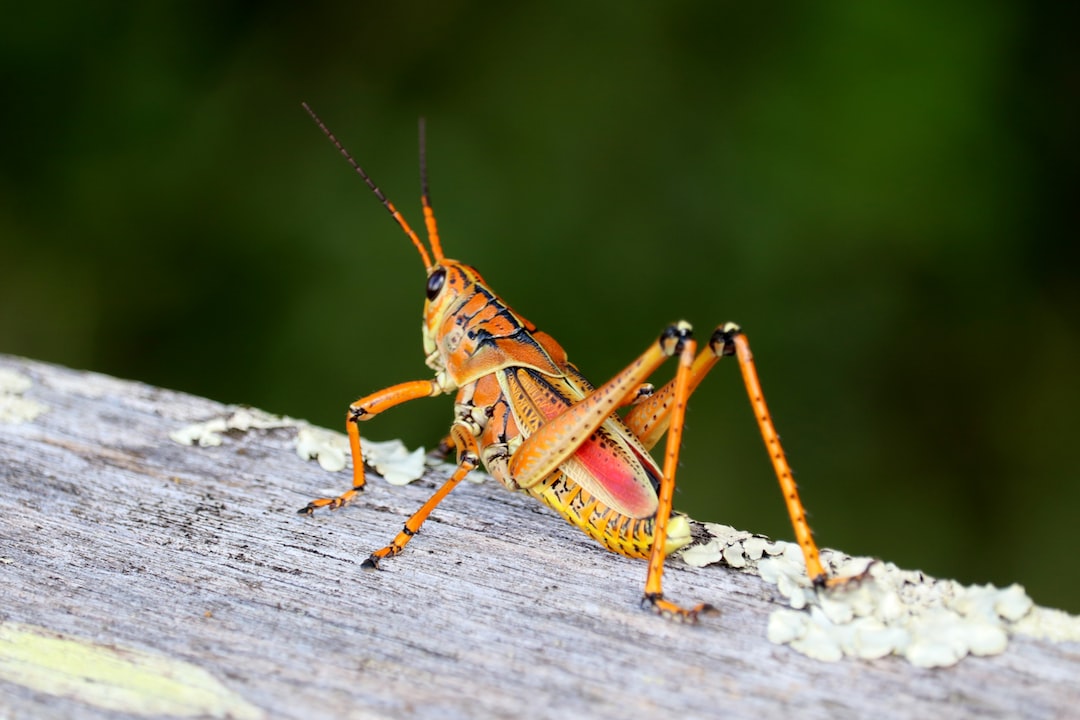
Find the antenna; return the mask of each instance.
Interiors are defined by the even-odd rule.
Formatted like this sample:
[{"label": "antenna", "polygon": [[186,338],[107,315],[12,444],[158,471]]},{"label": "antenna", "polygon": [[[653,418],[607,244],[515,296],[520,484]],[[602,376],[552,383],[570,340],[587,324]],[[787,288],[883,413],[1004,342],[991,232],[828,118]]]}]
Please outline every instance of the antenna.
[{"label": "antenna", "polygon": [[421,178],[422,194],[421,198],[429,242],[437,263],[444,258],[441,246],[435,216],[431,206],[427,172],[426,149],[426,120],[421,116],[418,123],[420,174]]},{"label": "antenna", "polygon": [[[432,266],[430,257],[419,237],[391,202],[387,199],[383,193],[307,103],[303,101],[302,106],[326,136],[364,181],[390,213],[393,218],[409,237],[420,254],[426,269],[430,270]],[[424,184],[424,212],[429,234],[433,240],[432,248],[438,261],[443,258],[435,229],[434,215],[427,202],[426,178]],[[423,131],[421,129],[421,159],[422,175],[424,172]]]}]

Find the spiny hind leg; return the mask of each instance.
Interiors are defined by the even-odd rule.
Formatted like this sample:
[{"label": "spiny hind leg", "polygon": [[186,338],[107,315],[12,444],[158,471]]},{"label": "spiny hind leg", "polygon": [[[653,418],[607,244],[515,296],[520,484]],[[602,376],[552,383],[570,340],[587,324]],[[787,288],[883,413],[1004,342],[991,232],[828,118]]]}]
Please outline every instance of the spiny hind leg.
[{"label": "spiny hind leg", "polygon": [[665,328],[656,341],[619,373],[584,397],[541,425],[524,440],[509,459],[507,465],[508,476],[519,487],[529,490],[556,471],[618,408],[628,405],[639,407],[645,404],[652,393],[645,382],[665,360],[674,356],[679,359],[674,388],[675,398],[668,435],[668,443],[657,500],[644,603],[669,616],[692,620],[707,606],[685,609],[664,599],[661,587],[678,456],[690,376],[696,348],[690,324],[680,321]]},{"label": "spiny hind leg", "polygon": [[590,436],[621,407],[640,402],[643,395],[651,394],[644,381],[667,359],[678,352],[684,339],[689,337],[691,330],[688,323],[680,322],[668,326],[648,349],[614,377],[554,417],[547,420],[528,435],[510,459],[508,467],[509,475],[518,487],[527,489],[535,485],[554,471],[568,458],[575,453]]},{"label": "spiny hind leg", "polygon": [[[694,359],[688,378],[690,394],[722,356],[735,356],[739,364],[747,393],[783,495],[796,538],[803,553],[808,575],[815,585],[831,585],[843,583],[846,579],[829,579],[820,558],[820,552],[815,542],[785,454],[764,398],[748,340],[737,324],[727,323],[716,329],[709,342],[709,347]],[[663,434],[674,427],[674,410],[678,394],[674,380],[631,409],[624,420],[647,448],[655,445]]]},{"label": "spiny hind leg", "polygon": [[687,402],[691,392],[691,379],[695,358],[696,344],[687,325],[675,349],[679,364],[672,384],[672,401],[670,409],[670,420],[658,495],[658,505],[654,520],[653,541],[648,560],[648,568],[642,604],[671,619],[688,622],[696,622],[699,614],[713,610],[709,604],[699,604],[691,608],[685,608],[664,598],[662,588],[662,581],[669,524],[671,519],[673,498]]}]

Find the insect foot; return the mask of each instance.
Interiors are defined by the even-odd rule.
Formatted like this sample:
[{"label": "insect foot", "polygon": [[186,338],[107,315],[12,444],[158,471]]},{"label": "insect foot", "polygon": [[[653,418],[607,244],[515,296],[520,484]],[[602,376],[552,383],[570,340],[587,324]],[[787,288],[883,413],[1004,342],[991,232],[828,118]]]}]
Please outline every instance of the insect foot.
[{"label": "insect foot", "polygon": [[812,578],[812,584],[817,590],[846,589],[859,585],[862,581],[870,576],[870,571],[879,561],[875,559],[869,563],[858,573],[847,575],[831,576],[827,574],[821,574]]},{"label": "insect foot", "polygon": [[710,614],[720,612],[713,606],[706,603],[699,604],[691,609],[684,608],[664,599],[662,593],[646,593],[643,597],[641,603],[643,608],[653,610],[664,618],[677,622],[695,624],[701,614]]},{"label": "insect foot", "polygon": [[331,510],[335,510],[352,501],[355,496],[364,489],[364,485],[359,485],[352,488],[340,496],[333,498],[317,498],[311,501],[297,511],[297,514],[307,515],[311,516],[316,509],[327,508]]}]

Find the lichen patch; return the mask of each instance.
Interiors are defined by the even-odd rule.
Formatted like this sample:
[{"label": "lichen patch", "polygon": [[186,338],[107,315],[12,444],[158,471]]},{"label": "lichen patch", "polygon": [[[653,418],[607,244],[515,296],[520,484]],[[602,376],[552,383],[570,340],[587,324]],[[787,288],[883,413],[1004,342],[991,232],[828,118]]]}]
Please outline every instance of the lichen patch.
[{"label": "lichen patch", "polygon": [[29,398],[22,396],[33,387],[32,379],[22,374],[8,369],[0,368],[0,424],[19,424],[32,421],[47,410],[48,406]]},{"label": "lichen patch", "polygon": [[[345,434],[318,427],[302,420],[272,414],[253,408],[238,408],[231,413],[180,428],[170,433],[169,437],[179,444],[206,447],[221,446],[226,432],[285,428],[296,430],[295,448],[298,455],[305,460],[315,459],[327,472],[339,472],[345,469],[349,452],[348,438]],[[413,482],[423,475],[428,462],[422,447],[410,452],[401,441],[395,440],[381,442],[363,439],[362,446],[365,463],[371,467],[390,484],[403,485]],[[440,461],[434,460],[429,464],[440,465]]]},{"label": "lichen patch", "polygon": [[832,576],[856,578],[837,587],[814,588],[807,577],[802,553],[797,544],[773,541],[721,525],[704,524],[708,539],[687,548],[681,555],[688,564],[699,567],[720,563],[758,576],[775,586],[787,607],[772,611],[766,633],[769,640],[820,660],[835,661],[847,656],[868,659],[896,655],[922,668],[954,665],[969,655],[983,656],[1004,653],[1013,634],[1056,640],[1080,641],[1080,618],[1036,606],[1019,584],[1000,589],[991,585],[964,586],[960,582],[932,578],[919,571],[902,570],[893,564],[826,550],[821,555]]}]

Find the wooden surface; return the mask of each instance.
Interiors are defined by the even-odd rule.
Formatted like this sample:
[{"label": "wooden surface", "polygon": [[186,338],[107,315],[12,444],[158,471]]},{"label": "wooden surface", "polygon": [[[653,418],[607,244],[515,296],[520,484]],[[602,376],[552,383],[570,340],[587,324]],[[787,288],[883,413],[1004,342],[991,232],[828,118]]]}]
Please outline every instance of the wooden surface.
[{"label": "wooden surface", "polygon": [[[697,569],[674,559],[665,578],[668,597],[685,602],[708,601],[722,610],[695,626],[676,625],[639,609],[645,565],[607,553],[549,511],[492,483],[462,485],[443,503],[407,551],[379,572],[361,572],[360,561],[391,538],[405,517],[431,493],[434,480],[394,488],[375,478],[359,502],[336,513],[305,517],[294,512],[313,496],[345,489],[347,473],[331,474],[295,455],[293,429],[234,432],[218,447],[185,447],[169,439],[170,431],[228,413],[223,405],[183,394],[0,355],[0,369],[20,373],[33,384],[18,396],[46,409],[32,421],[0,423],[0,643],[7,631],[8,658],[0,663],[0,717],[93,718],[175,714],[287,718],[386,717],[498,717],[843,718],[1041,718],[1076,717],[1080,706],[1080,645],[1013,638],[1006,653],[935,670],[916,668],[900,659],[817,661],[766,641],[766,622],[777,598],[760,578],[715,566]],[[137,685],[96,695],[89,689],[111,681],[52,683],[70,670],[48,663],[79,660]],[[150,695],[163,703],[197,685],[202,689],[176,704],[147,704]],[[177,686],[154,686],[149,677],[170,677]]]}]

